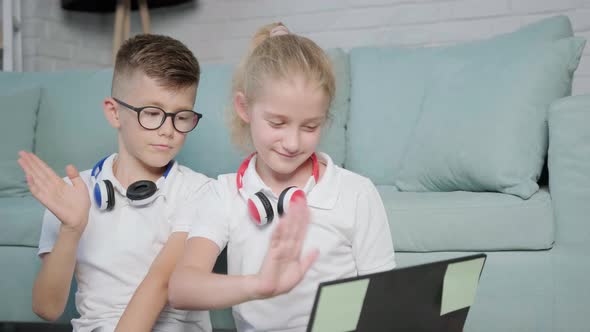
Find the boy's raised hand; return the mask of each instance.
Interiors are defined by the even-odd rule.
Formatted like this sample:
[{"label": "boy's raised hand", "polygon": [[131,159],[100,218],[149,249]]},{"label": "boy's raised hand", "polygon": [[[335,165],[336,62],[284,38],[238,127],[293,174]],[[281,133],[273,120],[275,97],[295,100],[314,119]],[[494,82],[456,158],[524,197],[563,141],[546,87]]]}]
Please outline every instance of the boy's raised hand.
[{"label": "boy's raised hand", "polygon": [[274,296],[289,292],[293,288],[302,280],[305,274],[318,256],[319,252],[316,248],[304,256],[306,257],[301,257],[302,246],[306,236],[310,218],[309,209],[305,200],[299,199],[291,203],[288,213],[279,220],[279,223],[273,232],[271,242],[267,254],[257,277],[256,298],[265,298]]},{"label": "boy's raised hand", "polygon": [[73,184],[70,185],[61,178],[44,162],[32,153],[21,151],[19,155],[18,163],[26,174],[26,179],[29,189],[33,196],[55,215],[66,229],[82,233],[86,227],[90,205],[90,200],[87,186],[80,176],[78,170],[73,166],[69,164],[66,168],[66,174]]}]

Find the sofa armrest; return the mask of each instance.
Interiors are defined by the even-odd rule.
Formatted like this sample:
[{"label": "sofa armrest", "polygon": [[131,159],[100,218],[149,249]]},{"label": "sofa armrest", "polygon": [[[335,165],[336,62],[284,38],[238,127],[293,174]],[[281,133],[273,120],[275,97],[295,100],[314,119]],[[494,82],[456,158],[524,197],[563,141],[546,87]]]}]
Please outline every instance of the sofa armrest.
[{"label": "sofa armrest", "polygon": [[549,133],[548,165],[549,171],[549,185],[552,198],[556,228],[556,243],[561,244],[577,244],[590,243],[590,94],[563,98],[553,103],[550,107],[548,119]]}]

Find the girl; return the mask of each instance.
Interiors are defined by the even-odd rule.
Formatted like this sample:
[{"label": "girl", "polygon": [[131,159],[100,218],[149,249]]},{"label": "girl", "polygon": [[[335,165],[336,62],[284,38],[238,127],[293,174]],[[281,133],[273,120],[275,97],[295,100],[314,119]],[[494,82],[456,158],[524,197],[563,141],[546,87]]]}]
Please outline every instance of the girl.
[{"label": "girl", "polygon": [[[320,282],[394,269],[394,253],[386,214],[377,190],[370,180],[335,165],[328,155],[316,151],[335,91],[335,78],[328,58],[321,48],[309,39],[291,34],[281,23],[263,27],[253,38],[251,50],[234,75],[232,131],[234,140],[252,146],[255,152],[243,162],[236,174],[222,175],[206,201],[194,212],[199,222],[192,227],[184,256],[172,276],[169,292],[171,304],[176,308],[191,309],[212,309],[232,306],[237,329],[241,331],[298,331],[306,328],[317,287]],[[217,256],[227,244],[228,250],[228,275],[218,275],[211,272]],[[302,251],[310,253],[300,258]]]}]

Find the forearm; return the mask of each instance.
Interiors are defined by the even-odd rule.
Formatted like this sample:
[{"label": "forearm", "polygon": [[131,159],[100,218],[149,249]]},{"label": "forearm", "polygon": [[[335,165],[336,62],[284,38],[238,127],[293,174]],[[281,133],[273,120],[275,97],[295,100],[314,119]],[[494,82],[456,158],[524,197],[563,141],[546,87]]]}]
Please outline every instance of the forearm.
[{"label": "forearm", "polygon": [[256,285],[254,276],[235,276],[216,274],[199,268],[187,266],[179,266],[172,275],[169,291],[169,300],[173,308],[189,310],[198,310],[221,309],[259,298],[255,293]]},{"label": "forearm", "polygon": [[119,321],[115,331],[151,331],[156,321],[167,302],[168,298],[168,283],[166,278],[146,278],[140,285],[135,292],[130,302]]},{"label": "forearm", "polygon": [[62,313],[67,302],[76,263],[76,254],[81,233],[62,228],[51,253],[47,254],[44,258],[42,267],[34,283],[32,296],[33,304],[33,311],[42,318],[48,320],[57,320]]},{"label": "forearm", "polygon": [[170,237],[167,242],[153,262],[148,273],[136,290],[117,325],[116,331],[151,331],[162,310],[166,304],[168,299],[168,288],[170,277],[174,269],[184,250],[187,234],[184,232],[175,232]]}]

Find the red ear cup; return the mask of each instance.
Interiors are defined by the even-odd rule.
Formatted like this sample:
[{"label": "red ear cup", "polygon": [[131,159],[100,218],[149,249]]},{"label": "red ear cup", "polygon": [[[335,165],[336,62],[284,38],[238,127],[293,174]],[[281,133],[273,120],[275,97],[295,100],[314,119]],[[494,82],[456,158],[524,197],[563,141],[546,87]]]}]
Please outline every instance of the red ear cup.
[{"label": "red ear cup", "polygon": [[259,225],[260,225],[261,221],[261,217],[255,204],[252,200],[253,199],[249,199],[247,203],[249,213],[253,220]]},{"label": "red ear cup", "polygon": [[271,222],[274,218],[274,211],[272,205],[270,201],[263,193],[259,191],[252,196],[248,200],[248,209],[251,216],[258,225],[264,225]]},{"label": "red ear cup", "polygon": [[277,209],[279,216],[281,216],[288,211],[290,203],[297,199],[301,199],[306,200],[305,193],[300,189],[294,186],[287,188],[283,190],[279,196],[277,205]]}]

